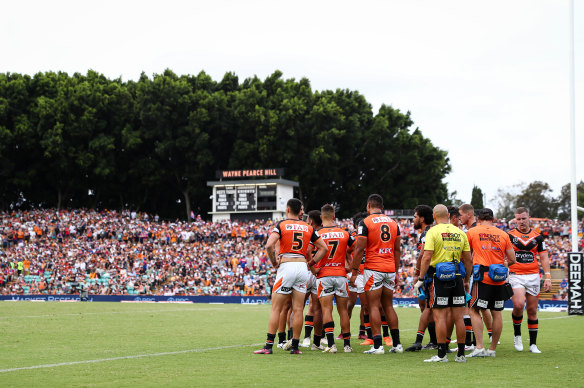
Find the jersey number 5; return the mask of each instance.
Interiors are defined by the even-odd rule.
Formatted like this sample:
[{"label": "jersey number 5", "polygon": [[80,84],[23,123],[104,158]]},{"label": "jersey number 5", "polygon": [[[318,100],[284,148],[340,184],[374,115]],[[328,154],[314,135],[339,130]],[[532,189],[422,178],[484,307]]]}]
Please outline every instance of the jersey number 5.
[{"label": "jersey number 5", "polygon": [[301,250],[303,246],[303,242],[302,238],[303,236],[302,232],[295,232],[294,231],[293,236],[294,245],[292,246],[292,250]]}]

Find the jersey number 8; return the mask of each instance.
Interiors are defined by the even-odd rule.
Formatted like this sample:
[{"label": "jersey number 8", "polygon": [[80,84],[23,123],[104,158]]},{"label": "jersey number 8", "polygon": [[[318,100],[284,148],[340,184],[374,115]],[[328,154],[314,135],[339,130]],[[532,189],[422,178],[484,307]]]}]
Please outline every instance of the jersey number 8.
[{"label": "jersey number 8", "polygon": [[381,230],[380,237],[381,241],[386,242],[390,241],[391,237],[390,228],[387,224],[382,224],[380,230]]}]

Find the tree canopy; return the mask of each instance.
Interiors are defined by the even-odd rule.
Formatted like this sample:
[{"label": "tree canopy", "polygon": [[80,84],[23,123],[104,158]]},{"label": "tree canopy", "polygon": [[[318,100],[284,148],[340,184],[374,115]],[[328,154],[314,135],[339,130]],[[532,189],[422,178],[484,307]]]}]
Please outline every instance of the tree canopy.
[{"label": "tree canopy", "polygon": [[149,77],[143,73],[137,81],[112,80],[92,70],[86,74],[57,72],[38,73],[32,76],[9,73],[0,74],[0,208],[69,207],[108,208],[113,209],[128,208],[156,213],[166,217],[187,217],[191,210],[205,216],[211,205],[206,181],[214,179],[215,169],[285,167],[286,178],[299,181],[301,198],[307,209],[319,208],[324,202],[335,203],[344,217],[364,208],[367,195],[376,191],[384,197],[386,208],[411,208],[421,203],[433,204],[447,200],[448,192],[443,178],[451,171],[447,152],[435,147],[413,124],[410,113],[383,104],[376,115],[363,95],[347,89],[314,91],[308,79],[285,79],[279,70],[262,80],[254,77],[240,81],[236,74],[228,73],[218,82],[204,72],[194,75],[179,75],[167,70]]}]

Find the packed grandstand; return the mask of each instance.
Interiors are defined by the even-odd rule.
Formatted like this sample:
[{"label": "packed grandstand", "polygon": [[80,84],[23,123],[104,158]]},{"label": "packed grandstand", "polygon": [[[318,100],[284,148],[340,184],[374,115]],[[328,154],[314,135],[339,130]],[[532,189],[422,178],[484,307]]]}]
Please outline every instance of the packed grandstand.
[{"label": "packed grandstand", "polygon": [[[264,247],[267,238],[274,225],[274,221],[239,221],[207,222],[198,217],[192,222],[171,222],[160,220],[158,216],[127,211],[61,210],[0,211],[0,235],[2,242],[0,253],[0,294],[73,294],[84,288],[91,294],[112,295],[123,294],[172,295],[228,295],[269,296],[276,273],[266,255]],[[556,220],[538,220],[531,225],[545,237],[552,268],[567,271],[566,260],[570,247],[570,223]],[[402,260],[396,297],[411,297],[413,293],[413,281],[418,233],[410,219],[398,219],[402,237]],[[566,298],[566,282],[562,282],[553,297],[559,299]],[[351,232],[353,228],[351,220],[339,220],[337,224]],[[505,230],[513,226],[512,222],[500,220],[495,225]]]}]

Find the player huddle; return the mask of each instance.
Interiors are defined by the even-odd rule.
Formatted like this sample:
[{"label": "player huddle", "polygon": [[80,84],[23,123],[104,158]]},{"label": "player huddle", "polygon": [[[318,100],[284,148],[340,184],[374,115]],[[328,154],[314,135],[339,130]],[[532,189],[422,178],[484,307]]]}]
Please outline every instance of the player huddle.
[{"label": "player huddle", "polygon": [[[367,212],[353,216],[357,231],[354,236],[335,225],[335,207],[327,204],[318,211],[309,212],[308,222],[302,221],[304,210],[300,199],[288,200],[286,211],[287,218],[276,225],[266,244],[267,255],[277,271],[272,297],[272,307],[265,346],[254,354],[271,354],[278,331],[278,347],[299,355],[300,337],[307,294],[311,296],[309,310],[305,320],[306,334],[302,346],[310,346],[310,333],[314,328],[314,342],[310,350],[337,353],[334,334],[333,297],[336,300],[345,352],[352,352],[350,318],[357,294],[362,302],[359,339],[366,339],[361,345],[371,345],[366,354],[385,354],[384,344],[390,346],[389,353],[402,353],[398,317],[393,307],[393,295],[400,266],[400,229],[396,222],[383,213],[383,198],[373,193],[367,200]],[[551,289],[551,279],[547,254],[542,238],[530,229],[527,209],[519,208],[516,212],[518,227],[507,234],[493,226],[493,212],[486,208],[480,212],[478,225],[474,217],[474,208],[464,204],[460,209],[438,205],[433,208],[422,205],[415,208],[414,226],[422,232],[418,246],[419,252],[416,269],[415,289],[419,292],[422,313],[415,343],[405,350],[438,349],[437,354],[424,362],[447,362],[451,332],[456,326],[457,344],[455,362],[466,362],[466,357],[494,357],[502,329],[501,313],[505,300],[513,298],[514,343],[516,350],[523,351],[521,325],[525,301],[527,306],[531,353],[541,353],[537,347],[537,300],[539,292],[539,257],[546,276],[544,288]],[[489,349],[483,347],[483,324],[488,328],[491,339]],[[422,341],[426,328],[430,335],[430,343],[423,347]],[[290,321],[291,333],[286,341],[285,326]],[[323,332],[326,338],[326,346],[322,345]]]}]

